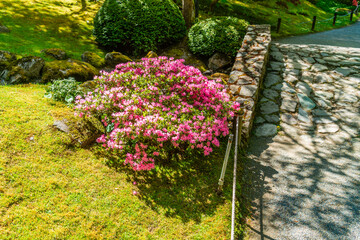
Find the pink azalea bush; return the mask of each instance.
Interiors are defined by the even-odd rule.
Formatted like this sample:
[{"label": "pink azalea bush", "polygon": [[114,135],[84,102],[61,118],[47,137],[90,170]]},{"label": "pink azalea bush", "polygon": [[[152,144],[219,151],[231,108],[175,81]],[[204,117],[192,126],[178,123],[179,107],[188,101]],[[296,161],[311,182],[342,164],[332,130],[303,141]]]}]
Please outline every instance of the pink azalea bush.
[{"label": "pink azalea bush", "polygon": [[101,118],[103,123],[107,128],[107,133],[96,140],[108,149],[116,149],[122,151],[126,156],[124,164],[130,164],[134,170],[152,170],[155,166],[155,160],[159,160],[166,152],[176,149],[184,149],[188,151],[200,150],[206,155],[210,154],[214,148],[219,146],[218,136],[225,136],[229,134],[227,118],[235,113],[240,107],[238,103],[231,103],[225,89],[220,80],[208,80],[198,69],[183,64],[184,60],[175,60],[165,57],[145,59],[140,62],[131,62],[118,65],[112,73],[102,72],[101,76],[96,77],[97,87],[93,92],[88,92],[85,97],[77,96],[75,108],[80,117],[93,115]]}]

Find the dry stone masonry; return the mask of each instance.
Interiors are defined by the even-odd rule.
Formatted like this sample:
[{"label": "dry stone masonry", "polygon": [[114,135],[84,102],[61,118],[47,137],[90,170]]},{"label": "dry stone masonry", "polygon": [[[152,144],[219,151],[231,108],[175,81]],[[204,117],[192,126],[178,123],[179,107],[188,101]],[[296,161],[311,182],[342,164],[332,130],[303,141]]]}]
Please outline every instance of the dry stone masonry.
[{"label": "dry stone masonry", "polygon": [[353,134],[357,135],[360,127],[360,115],[359,111],[360,105],[360,93],[359,89],[360,83],[360,49],[312,45],[298,45],[274,44],[271,48],[271,61],[268,69],[268,73],[264,81],[264,88],[259,106],[259,111],[255,122],[256,126],[255,135],[260,137],[273,136],[277,133],[277,126],[286,129],[293,129],[298,132],[303,131],[326,135],[334,141],[341,143],[350,139]]},{"label": "dry stone masonry", "polygon": [[228,83],[228,89],[231,95],[232,100],[240,102],[244,110],[244,119],[242,129],[243,139],[247,140],[249,138],[254,117],[256,102],[257,104],[260,88],[265,74],[268,58],[271,39],[270,29],[270,25],[250,25],[248,29],[246,36],[245,36],[241,47],[236,57],[234,65]]}]

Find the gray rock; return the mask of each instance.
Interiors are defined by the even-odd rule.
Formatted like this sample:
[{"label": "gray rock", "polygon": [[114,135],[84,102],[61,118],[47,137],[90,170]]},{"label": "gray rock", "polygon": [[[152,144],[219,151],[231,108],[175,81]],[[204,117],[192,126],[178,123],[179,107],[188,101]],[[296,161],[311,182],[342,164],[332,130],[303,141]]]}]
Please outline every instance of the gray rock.
[{"label": "gray rock", "polygon": [[265,89],[263,92],[263,94],[266,98],[274,100],[275,99],[278,97],[279,97],[279,93],[277,91],[270,89]]},{"label": "gray rock", "polygon": [[298,113],[298,120],[306,123],[310,123],[311,121],[311,120],[307,112],[301,108],[299,108]]},{"label": "gray rock", "polygon": [[329,69],[325,66],[317,63],[315,64],[311,67],[311,71],[318,72],[320,72],[328,70]]},{"label": "gray rock", "polygon": [[285,75],[284,77],[284,81],[288,82],[293,83],[299,80],[298,79],[296,76],[290,75]]},{"label": "gray rock", "polygon": [[332,106],[331,107],[331,102],[325,99],[319,98],[315,98],[316,101],[319,106],[326,109],[330,109]]},{"label": "gray rock", "polygon": [[307,82],[313,82],[316,77],[316,74],[309,72],[304,72],[302,75],[301,80]]},{"label": "gray rock", "polygon": [[271,89],[279,91],[282,89],[282,84],[279,84],[272,86]]},{"label": "gray rock", "polygon": [[265,122],[265,119],[259,116],[257,116],[254,121],[255,124],[260,124]]},{"label": "gray rock", "polygon": [[41,77],[41,72],[45,64],[45,62],[42,58],[38,57],[30,56],[29,57],[25,57],[20,59],[13,63],[13,64],[9,69],[5,77],[5,81],[9,84],[15,84],[24,83],[37,82]]},{"label": "gray rock", "polygon": [[220,53],[215,53],[209,60],[209,65],[208,63],[209,68],[215,71],[219,70],[220,69],[224,68],[229,65],[231,64],[231,58],[224,54]]},{"label": "gray rock", "polygon": [[337,62],[341,61],[341,59],[335,56],[331,56],[327,57],[324,57],[323,60],[329,62],[329,61],[332,62]]},{"label": "gray rock", "polygon": [[268,114],[275,113],[279,111],[279,107],[275,102],[271,101],[266,101],[268,102],[261,103],[260,108],[262,114]]},{"label": "gray rock", "polygon": [[230,85],[229,89],[230,87],[230,91],[233,95],[234,94],[238,93],[240,86],[236,85]]},{"label": "gray rock", "polygon": [[306,110],[310,110],[316,107],[316,105],[309,97],[304,94],[300,93],[297,94],[299,101],[300,105]]},{"label": "gray rock", "polygon": [[271,52],[270,54],[271,58],[279,62],[283,62],[284,61],[284,57],[282,53],[278,51],[274,52]]},{"label": "gray rock", "polygon": [[264,84],[265,87],[268,88],[280,82],[281,81],[281,77],[279,75],[275,74],[268,74],[265,79]]},{"label": "gray rock", "polygon": [[312,112],[313,115],[316,116],[330,116],[332,115],[328,112],[322,109],[314,109]]},{"label": "gray rock", "polygon": [[282,100],[281,109],[284,110],[291,112],[295,112],[297,106],[297,102],[293,100],[289,99],[284,99]]},{"label": "gray rock", "polygon": [[360,62],[354,61],[342,61],[338,63],[342,66],[359,66],[360,64]]},{"label": "gray rock", "polygon": [[240,90],[240,95],[242,96],[253,97],[256,92],[258,88],[256,85],[244,85],[246,86],[242,86]]},{"label": "gray rock", "polygon": [[310,96],[310,95],[312,91],[311,87],[306,83],[304,82],[298,82],[295,87],[296,87],[296,89],[302,93],[303,93],[308,96]]},{"label": "gray rock", "polygon": [[290,93],[296,93],[295,89],[288,83],[284,82],[282,86],[282,90]]},{"label": "gray rock", "polygon": [[337,121],[338,120],[334,117],[330,116],[322,116],[320,117],[316,117],[313,119],[315,123],[320,124],[324,124],[333,123]]},{"label": "gray rock", "polygon": [[315,80],[316,82],[321,83],[330,83],[334,82],[333,78],[328,74],[324,73],[320,73],[316,75]]},{"label": "gray rock", "polygon": [[281,119],[282,121],[291,125],[294,125],[298,123],[298,121],[293,115],[286,113],[282,113],[281,115]]},{"label": "gray rock", "polygon": [[58,120],[53,123],[53,126],[59,130],[65,132],[65,133],[69,133],[70,132],[69,127],[67,124],[68,124],[68,121],[65,119],[61,120]]},{"label": "gray rock", "polygon": [[300,72],[300,70],[298,69],[292,69],[286,68],[284,72],[285,75],[290,75],[299,76]]},{"label": "gray rock", "polygon": [[339,67],[335,69],[335,72],[339,74],[341,74],[341,75],[346,77],[347,76],[351,73],[351,69],[350,69],[346,67]]},{"label": "gray rock", "polygon": [[259,126],[255,129],[255,135],[259,137],[268,137],[276,135],[277,131],[277,126],[274,124],[273,124],[266,123]]},{"label": "gray rock", "polygon": [[311,64],[315,63],[315,62],[314,58],[310,57],[308,57],[304,58],[305,61]]},{"label": "gray rock", "polygon": [[334,94],[331,92],[319,91],[315,91],[315,96],[325,99],[329,99],[328,100],[334,97]]},{"label": "gray rock", "polygon": [[272,61],[271,63],[270,61],[270,66],[272,70],[279,71],[281,71],[284,66],[284,64],[280,62],[276,62]]},{"label": "gray rock", "polygon": [[318,132],[321,133],[334,133],[340,130],[339,126],[336,124],[327,124],[325,125],[318,125]]},{"label": "gray rock", "polygon": [[279,115],[264,115],[264,119],[265,118],[267,122],[272,123],[277,123],[281,120],[280,119]]},{"label": "gray rock", "polygon": [[316,61],[321,64],[325,64],[328,63],[324,60],[320,58],[316,58]]}]

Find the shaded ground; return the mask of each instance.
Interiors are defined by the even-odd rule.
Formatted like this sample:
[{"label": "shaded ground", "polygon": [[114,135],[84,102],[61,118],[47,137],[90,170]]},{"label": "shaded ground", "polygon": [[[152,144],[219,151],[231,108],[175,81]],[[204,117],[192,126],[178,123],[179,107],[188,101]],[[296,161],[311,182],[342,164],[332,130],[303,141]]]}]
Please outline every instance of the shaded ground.
[{"label": "shaded ground", "polygon": [[[276,44],[272,48],[270,67],[264,83],[265,87],[256,119],[256,123],[246,163],[250,172],[247,177],[256,190],[253,194],[253,218],[249,223],[249,231],[250,239],[360,239],[360,130],[360,49],[343,48],[311,45],[292,45]],[[270,130],[278,127],[282,130],[272,134]]]}]

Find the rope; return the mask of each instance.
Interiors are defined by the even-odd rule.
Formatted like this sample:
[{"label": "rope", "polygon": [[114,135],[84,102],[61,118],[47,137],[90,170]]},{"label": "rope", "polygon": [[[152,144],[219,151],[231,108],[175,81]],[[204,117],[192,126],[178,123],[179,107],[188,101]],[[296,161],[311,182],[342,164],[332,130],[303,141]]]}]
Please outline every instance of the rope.
[{"label": "rope", "polygon": [[236,121],[236,126],[235,145],[234,164],[233,183],[232,202],[232,213],[231,232],[231,240],[234,240],[235,234],[235,207],[236,189],[236,181],[237,163],[238,148],[239,132],[239,116],[237,116]]}]

